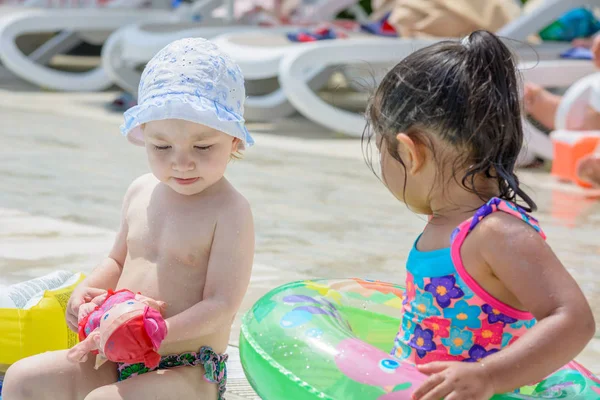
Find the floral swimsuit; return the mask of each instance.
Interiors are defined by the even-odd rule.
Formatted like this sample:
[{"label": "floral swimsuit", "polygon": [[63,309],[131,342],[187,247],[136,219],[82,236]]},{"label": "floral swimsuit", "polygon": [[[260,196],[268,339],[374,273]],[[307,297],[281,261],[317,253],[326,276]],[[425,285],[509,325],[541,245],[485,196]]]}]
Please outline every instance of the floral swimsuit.
[{"label": "floral swimsuit", "polygon": [[511,203],[494,197],[476,212],[474,216],[460,225],[453,233],[451,239],[451,247],[427,252],[417,251],[416,244],[410,252],[407,265],[406,299],[403,305],[401,326],[394,343],[394,347],[391,354],[401,359],[406,359],[414,364],[422,364],[434,361],[454,361],[475,362],[498,351],[514,342],[537,322],[530,313],[516,309],[496,299],[481,287],[468,273],[464,267],[460,254],[461,247],[469,233],[487,216],[497,211],[501,211],[517,217],[529,225],[540,235],[545,238],[536,220],[519,207]]}]

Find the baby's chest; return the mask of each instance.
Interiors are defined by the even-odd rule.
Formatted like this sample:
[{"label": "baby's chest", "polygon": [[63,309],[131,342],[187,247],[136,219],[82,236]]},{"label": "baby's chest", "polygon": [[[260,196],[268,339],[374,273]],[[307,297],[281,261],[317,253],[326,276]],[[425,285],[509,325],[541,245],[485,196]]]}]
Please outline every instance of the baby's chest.
[{"label": "baby's chest", "polygon": [[168,214],[170,215],[145,216],[133,217],[128,221],[129,225],[127,241],[129,252],[132,258],[141,257],[154,262],[170,260],[178,264],[186,264],[194,266],[205,263],[210,251],[216,221],[212,218],[196,214],[183,215],[179,214]]}]

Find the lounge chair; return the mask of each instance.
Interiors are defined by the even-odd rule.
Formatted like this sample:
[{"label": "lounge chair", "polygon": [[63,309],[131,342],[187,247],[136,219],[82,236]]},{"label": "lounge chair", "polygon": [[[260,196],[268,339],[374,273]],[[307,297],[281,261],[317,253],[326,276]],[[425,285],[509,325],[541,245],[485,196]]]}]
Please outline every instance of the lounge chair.
[{"label": "lounge chair", "polygon": [[[345,42],[346,48],[332,44],[304,50],[287,56],[282,60],[279,73],[279,80],[285,96],[298,111],[311,120],[329,129],[353,136],[361,136],[365,125],[364,115],[339,108],[325,101],[312,90],[310,84],[312,77],[323,73],[339,62],[349,49],[359,52],[360,60],[355,59],[353,63],[367,64],[370,69],[375,63],[384,70],[387,62],[389,67],[398,60],[409,54],[412,50],[430,44],[426,41],[412,41],[412,48],[396,46],[392,43],[380,44],[374,47],[371,41],[361,41],[355,40]],[[539,61],[522,62],[519,66],[523,79],[547,87],[567,87],[596,70],[591,61],[575,60]],[[551,160],[553,156],[552,145],[547,136],[525,121],[525,131],[527,139],[526,161],[536,156]]]},{"label": "lounge chair", "polygon": [[[298,26],[278,26],[267,28],[259,28],[256,24],[239,23],[230,18],[226,22],[212,19],[206,19],[196,23],[179,21],[164,23],[144,22],[124,27],[112,34],[103,48],[102,55],[103,68],[115,83],[129,93],[136,95],[141,72],[139,66],[144,65],[154,54],[171,41],[185,37],[196,37],[213,38],[222,34],[234,33],[243,37],[251,31],[263,31],[273,35],[281,35],[287,32],[298,30]],[[314,3],[301,14],[301,21],[296,20],[291,22],[314,23],[318,21],[333,19],[337,13],[349,7],[361,18],[366,18],[356,7],[356,0],[325,0]]]},{"label": "lounge chair", "polygon": [[[441,39],[424,40],[420,39],[386,38],[363,35],[364,38],[323,41],[308,43],[293,43],[282,35],[276,36],[266,32],[255,32],[243,35],[232,33],[215,38],[214,41],[225,51],[231,54],[241,66],[247,80],[262,80],[279,76],[279,81],[297,79],[286,69],[294,64],[289,58],[285,67],[280,67],[281,61],[285,56],[296,57],[305,69],[300,73],[306,80],[302,82],[303,87],[302,91],[319,89],[327,81],[326,77],[335,69],[350,75],[350,79],[372,74],[366,67],[376,59],[385,64],[394,64],[401,58],[420,47],[426,46]],[[525,42],[529,35],[534,34],[573,7],[600,4],[598,0],[547,0],[529,13],[523,15],[496,32],[501,36],[512,39],[510,43],[524,61],[540,59],[545,60],[556,59],[560,53],[569,47],[569,43],[543,43],[536,45],[520,44],[516,41]],[[288,102],[288,94],[295,98],[301,97],[291,92],[297,90],[297,86],[285,93],[280,88],[261,96],[249,96],[246,105],[247,119],[275,119],[287,116],[297,109],[302,112],[302,106],[296,107],[300,101]],[[362,76],[359,69],[348,69],[347,64],[363,63]],[[309,70],[307,64],[299,60],[313,57]],[[313,108],[319,108],[324,102],[320,100]],[[341,128],[342,133],[347,131]]]},{"label": "lounge chair", "polygon": [[[36,85],[53,90],[74,91],[93,91],[102,90],[112,85],[112,81],[100,67],[84,72],[70,72],[53,69],[46,65],[54,55],[70,50],[83,40],[95,44],[102,44],[109,34],[123,26],[142,21],[160,21],[181,20],[188,9],[172,10],[170,0],[154,0],[150,9],[138,9],[145,2],[141,0],[112,0],[103,7],[68,8],[64,9],[23,7],[15,8],[0,8],[0,63],[13,74]],[[27,34],[45,34],[59,32],[32,53],[26,55],[17,45],[17,38]],[[199,2],[206,6],[208,10],[215,7],[214,0]],[[36,2],[26,2],[27,6]]]},{"label": "lounge chair", "polygon": [[[568,129],[567,120],[579,111],[579,107],[573,107],[574,104],[580,105],[587,104],[589,92],[589,84],[595,79],[599,79],[597,71],[591,62],[583,61],[570,61],[543,62],[537,65],[531,64],[520,67],[524,79],[544,87],[568,88],[559,105],[555,118],[555,126],[556,130]],[[554,160],[553,148],[550,137],[525,120],[524,127],[527,147],[525,153],[548,160]]]},{"label": "lounge chair", "polygon": [[[555,131],[575,129],[572,121],[581,121],[581,118],[585,112],[585,108],[589,105],[592,100],[592,91],[599,90],[600,74],[597,70],[593,74],[583,77],[573,84],[569,88],[562,97],[557,110],[555,118]],[[594,108],[598,108],[597,100],[593,101]],[[595,130],[600,132],[600,129]]]}]

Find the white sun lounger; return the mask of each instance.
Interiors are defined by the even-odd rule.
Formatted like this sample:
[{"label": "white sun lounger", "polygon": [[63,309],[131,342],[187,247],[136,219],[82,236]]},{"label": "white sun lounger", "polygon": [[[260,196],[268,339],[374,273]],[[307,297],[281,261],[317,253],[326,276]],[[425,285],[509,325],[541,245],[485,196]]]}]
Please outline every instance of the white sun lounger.
[{"label": "white sun lounger", "polygon": [[600,109],[600,72],[596,72],[580,79],[572,85],[569,88],[562,97],[557,110],[554,124],[556,131],[563,130],[572,130],[575,124],[580,121],[586,112],[587,105],[596,110]]},{"label": "white sun lounger", "polygon": [[[250,31],[263,31],[273,35],[281,36],[287,32],[296,31],[298,26],[263,28],[250,24],[238,24],[230,18],[227,22],[211,19],[206,19],[198,23],[183,22],[179,21],[160,24],[146,22],[123,27],[111,35],[103,48],[102,55],[103,67],[114,83],[133,95],[137,95],[137,88],[141,74],[139,67],[145,64],[154,54],[171,41],[186,37],[196,37],[213,38],[220,35],[234,33],[243,36],[247,35]],[[360,18],[366,18],[355,8],[357,0],[325,0],[306,7],[302,15],[303,22],[315,22],[319,20],[326,20],[334,18],[337,13],[347,8],[353,8],[355,14],[359,14]]]},{"label": "white sun lounger", "polygon": [[[105,7],[59,9],[55,8],[46,9],[23,7],[19,9],[12,8],[11,12],[5,13],[0,7],[0,62],[13,74],[36,85],[53,90],[72,91],[93,91],[102,90],[112,85],[112,81],[101,67],[85,72],[71,72],[55,70],[45,65],[53,56],[70,49],[79,43],[82,38],[95,44],[102,44],[111,32],[129,24],[142,21],[156,21],[167,22],[173,20],[181,20],[181,12],[186,10],[171,10],[168,0],[153,1],[154,8],[141,10],[134,8],[144,2],[139,0],[114,0]],[[47,33],[48,32],[61,32],[31,54],[25,55],[16,44],[16,39],[25,34]],[[215,0],[198,1],[209,10],[217,5]]]},{"label": "white sun lounger", "polygon": [[[81,43],[80,38],[75,34],[71,32],[62,32],[44,43],[38,48],[33,50],[28,56],[32,61],[42,64],[46,64],[52,57],[55,54],[69,50]],[[6,3],[0,3],[0,19],[32,8],[50,8],[55,5],[52,1],[44,0],[25,0],[23,1],[16,0]],[[4,67],[0,65],[0,77],[13,77],[14,75]],[[32,50],[28,47],[35,46],[37,41],[32,39],[26,43],[27,52]],[[91,4],[84,5],[89,8],[94,8],[97,4],[92,1]],[[123,0],[114,0],[110,5],[120,4]]]},{"label": "white sun lounger", "polygon": [[[380,67],[391,60],[400,60],[415,49],[428,45],[427,41],[412,41],[411,48],[404,46],[394,46],[392,42],[375,46],[369,40],[346,42],[346,48],[339,46],[323,46],[297,52],[284,58],[279,73],[279,80],[286,97],[298,111],[311,120],[331,130],[354,136],[362,135],[365,125],[365,120],[362,114],[345,110],[328,103],[316,94],[307,82],[331,65],[335,64],[351,49],[361,55],[359,63],[370,65],[378,64]],[[519,67],[524,79],[545,87],[567,87],[596,70],[590,61],[572,60],[538,61],[523,62]],[[552,160],[552,146],[547,136],[525,121],[525,129],[529,154]],[[321,69],[313,68],[316,63]]]},{"label": "white sun lounger", "polygon": [[[354,48],[355,39],[344,39],[306,43],[293,43],[282,35],[278,37],[265,32],[255,32],[243,35],[232,33],[215,38],[214,41],[225,51],[232,55],[241,67],[247,80],[271,78],[277,76],[282,79],[280,72],[288,76],[285,68],[279,68],[282,58],[295,53],[298,58],[313,57],[311,69],[319,72],[302,71],[303,76],[319,76],[320,82],[307,80],[302,83],[313,88],[318,88],[320,83],[328,81],[322,76],[327,68],[357,73],[346,68],[346,64],[372,62],[369,57],[364,56],[363,51],[373,54],[384,63],[394,64],[399,60],[398,56],[408,54],[420,46],[431,44],[441,39],[421,40],[375,37],[358,42],[360,48]],[[525,41],[529,35],[534,34],[572,8],[592,4],[598,4],[597,0],[547,0],[530,13],[525,14],[496,32],[502,36],[519,41]],[[249,96],[245,105],[250,118],[277,119],[291,114],[298,107],[288,104],[288,96],[279,89],[262,96]],[[533,46],[524,44],[520,46],[515,42],[510,44],[517,50],[522,60],[549,59],[556,59],[559,53],[570,47],[569,43],[543,43]],[[327,60],[327,65],[323,64],[317,54],[322,54]],[[315,108],[321,107],[321,101],[315,104]],[[286,65],[293,65],[289,60]]]},{"label": "white sun lounger", "polygon": [[[279,81],[284,92],[284,97],[290,101],[294,108],[310,119],[330,129],[353,136],[362,135],[365,124],[363,115],[336,107],[326,102],[313,91],[310,83],[313,76],[322,75],[324,71],[338,65],[357,65],[387,70],[397,62],[411,52],[430,43],[426,41],[411,41],[409,44],[398,46],[391,42],[382,42],[375,44],[371,41],[346,40],[335,43],[324,43],[319,46],[306,47],[285,56],[280,64],[279,73]],[[567,87],[596,70],[591,62],[578,60],[539,61],[521,62],[520,67],[524,79],[546,87]],[[553,159],[552,145],[549,138],[530,124],[524,120],[526,140],[522,161],[529,160],[536,156],[546,159]],[[518,20],[507,27],[505,31],[518,37],[526,35],[526,30],[521,28]],[[539,13],[547,18],[554,18],[543,5]],[[522,60],[527,58],[526,48],[516,49]],[[546,24],[536,20],[535,30]],[[594,3],[589,1],[581,1],[580,5]],[[558,54],[561,49],[555,47],[553,51]],[[514,46],[514,42],[508,39],[507,44]],[[551,5],[554,1],[547,1],[546,6]],[[522,23],[529,24],[528,18]],[[376,76],[382,76],[375,71]]]},{"label": "white sun lounger", "polygon": [[[600,74],[596,71],[578,79],[570,85],[562,97],[558,106],[554,120],[554,130],[549,136],[542,133],[531,125],[527,125],[530,143],[530,148],[529,152],[546,159],[553,159],[552,146],[550,138],[567,137],[575,137],[580,132],[587,135],[593,134],[597,135],[600,134],[600,129],[589,131],[581,131],[579,125],[585,115],[588,111],[588,106],[596,110],[600,109]],[[548,72],[556,77],[559,70],[550,68]],[[566,83],[566,80],[561,78],[560,83]],[[541,149],[546,154],[546,158],[541,152]],[[564,75],[564,71],[560,71],[560,75]],[[530,78],[534,79],[535,73]]]},{"label": "white sun lounger", "polygon": [[[287,55],[302,49],[318,47],[322,44],[350,40],[346,39],[307,43],[295,43],[288,40],[286,33],[298,32],[298,28],[287,28],[282,32],[266,29],[248,32],[243,35],[232,33],[217,37],[213,40],[221,49],[231,55],[240,66],[248,85],[252,85],[253,80],[258,82],[277,78],[281,60]],[[279,119],[293,114],[296,110],[288,101],[283,91],[279,87],[274,90],[265,94],[255,95],[250,91],[245,104],[245,118],[250,121],[262,121]],[[400,39],[395,38],[377,37],[369,34],[349,32],[348,37],[367,40],[375,45],[384,42],[396,42]],[[328,80],[331,71],[324,68],[307,83],[314,89],[322,87]],[[352,49],[350,54],[357,54]]]},{"label": "white sun lounger", "polygon": [[251,25],[225,24],[221,21],[205,21],[201,25],[193,22],[185,23],[181,22],[169,23],[145,23],[128,25],[111,34],[102,49],[102,65],[107,74],[114,83],[129,93],[136,95],[141,73],[141,68],[163,47],[175,40],[187,37],[201,37],[210,39],[228,32],[234,32],[257,30],[257,26]]},{"label": "white sun lounger", "polygon": [[[308,118],[333,130],[354,136],[362,135],[362,126],[363,116],[357,113],[344,110],[325,102],[310,87],[308,82],[323,71],[344,61],[346,65],[356,65],[360,68],[374,71],[374,75],[381,76],[380,70],[387,71],[400,60],[416,50],[430,44],[429,40],[412,40],[409,45],[398,46],[392,42],[374,44],[372,40],[348,40],[341,44],[328,43],[318,47],[304,49],[285,57],[280,64],[279,81],[287,98],[297,110]],[[524,62],[520,67],[525,79],[545,86],[566,87],[595,70],[590,61],[574,60],[541,61]],[[355,51],[357,55],[351,61],[348,56],[348,51]]]},{"label": "white sun lounger", "polygon": [[[567,128],[568,112],[578,111],[572,108],[572,104],[577,101],[590,82],[590,77],[594,76],[598,79],[597,70],[591,61],[561,60],[559,61],[548,61],[538,64],[530,63],[520,66],[524,81],[535,83],[543,87],[569,88],[561,100],[555,118],[555,128],[559,130]],[[554,159],[553,148],[549,136],[541,132],[529,122],[524,121],[524,130],[527,148],[525,149],[528,154],[550,160]]]}]

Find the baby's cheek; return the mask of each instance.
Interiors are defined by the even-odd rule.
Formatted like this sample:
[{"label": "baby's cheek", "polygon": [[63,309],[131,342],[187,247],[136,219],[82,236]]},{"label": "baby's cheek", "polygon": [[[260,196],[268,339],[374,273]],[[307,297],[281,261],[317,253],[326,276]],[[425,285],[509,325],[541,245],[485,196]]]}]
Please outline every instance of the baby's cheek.
[{"label": "baby's cheek", "polygon": [[196,166],[196,169],[201,170],[205,174],[211,171],[215,170],[218,165],[218,163],[214,154],[208,154],[208,152],[199,156],[194,157],[194,162]]},{"label": "baby's cheek", "polygon": [[149,160],[152,162],[160,164],[167,162],[168,155],[166,151],[161,152],[157,151],[149,151],[148,156]]}]

